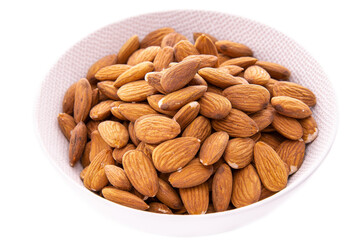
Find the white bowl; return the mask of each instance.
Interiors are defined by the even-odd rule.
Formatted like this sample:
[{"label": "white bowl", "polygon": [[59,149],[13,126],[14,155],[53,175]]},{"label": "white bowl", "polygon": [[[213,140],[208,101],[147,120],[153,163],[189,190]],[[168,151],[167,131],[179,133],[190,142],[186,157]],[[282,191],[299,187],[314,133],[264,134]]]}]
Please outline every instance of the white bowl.
[{"label": "white bowl", "polygon": [[[192,10],[180,10],[147,14],[126,19],[107,26],[91,34],[76,44],[63,55],[51,70],[42,84],[35,114],[37,129],[40,141],[50,161],[70,180],[69,184],[77,188],[79,195],[92,202],[93,206],[122,223],[147,231],[160,234],[183,236],[188,235],[192,236],[217,233],[229,230],[243,225],[262,216],[284,200],[288,194],[296,188],[308,178],[322,162],[326,156],[336,135],[337,123],[337,110],[334,89],[320,66],[305,49],[285,35],[265,25],[241,17],[215,12]],[[317,95],[317,105],[312,109],[319,128],[319,137],[307,147],[304,163],[297,173],[290,178],[287,187],[280,192],[264,200],[242,208],[224,212],[205,215],[192,216],[186,215],[164,215],[131,209],[106,200],[90,192],[84,187],[79,177],[82,166],[70,167],[68,161],[68,142],[60,132],[57,122],[57,116],[61,111],[61,105],[63,96],[68,87],[74,82],[85,76],[90,65],[102,56],[116,53],[125,41],[134,34],[138,34],[141,39],[146,33],[164,26],[172,27],[192,40],[192,32],[204,32],[209,33],[220,39],[226,39],[246,44],[252,49],[258,59],[279,63],[289,68],[292,72],[291,81],[302,84],[312,90]]]}]

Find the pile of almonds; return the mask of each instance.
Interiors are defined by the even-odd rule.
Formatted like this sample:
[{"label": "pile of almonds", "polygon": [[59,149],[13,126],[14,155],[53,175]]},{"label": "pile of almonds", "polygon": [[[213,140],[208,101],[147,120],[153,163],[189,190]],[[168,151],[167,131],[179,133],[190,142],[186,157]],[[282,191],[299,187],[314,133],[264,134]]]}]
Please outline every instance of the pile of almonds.
[{"label": "pile of almonds", "polygon": [[286,187],[289,176],[297,171],[302,164],[305,152],[305,144],[312,142],[319,133],[310,108],[316,104],[316,97],[310,90],[298,84],[289,82],[290,71],[280,64],[256,60],[251,49],[243,44],[225,40],[219,40],[206,33],[193,33],[194,44],[171,28],[165,27],[151,32],[141,40],[135,35],[126,41],[117,54],[105,56],[91,66],[86,77],[71,85],[65,94],[63,102],[63,112],[57,117],[60,129],[69,141],[69,157],[71,167],[80,161],[84,168],[80,175],[85,187],[107,199],[125,206],[158,213],[177,214],[200,214],[224,211],[249,205],[270,196]]}]

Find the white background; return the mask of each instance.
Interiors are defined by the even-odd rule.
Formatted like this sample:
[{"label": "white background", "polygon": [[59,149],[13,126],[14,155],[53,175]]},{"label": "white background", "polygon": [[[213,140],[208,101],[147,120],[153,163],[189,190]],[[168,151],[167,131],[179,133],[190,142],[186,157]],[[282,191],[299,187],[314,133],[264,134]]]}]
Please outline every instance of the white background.
[{"label": "white background", "polygon": [[108,24],[131,16],[154,11],[176,9],[204,9],[220,11],[250,18],[274,27],[293,38],[308,50],[320,63],[330,78],[336,90],[340,115],[340,124],[336,140],[329,155],[312,177],[283,204],[269,214],[248,225],[233,231],[199,239],[329,239],[359,239],[360,207],[359,189],[360,145],[359,139],[360,83],[360,26],[360,10],[355,1],[226,1],[184,1],[75,1],[1,1],[0,6],[0,76],[1,80],[0,137],[0,182],[1,186],[0,205],[0,239],[155,239],[159,240],[170,238],[145,233],[120,225],[83,203],[77,195],[44,156],[35,137],[32,120],[35,95],[49,69],[65,51],[78,41],[90,33]]}]

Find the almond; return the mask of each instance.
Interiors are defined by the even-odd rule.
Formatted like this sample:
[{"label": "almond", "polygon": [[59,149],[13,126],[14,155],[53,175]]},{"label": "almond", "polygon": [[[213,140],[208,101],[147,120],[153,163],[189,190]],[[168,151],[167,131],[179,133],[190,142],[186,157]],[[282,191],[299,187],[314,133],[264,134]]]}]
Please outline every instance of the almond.
[{"label": "almond", "polygon": [[190,55],[199,55],[199,53],[193,44],[187,40],[180,40],[174,47],[174,51],[175,59],[179,62],[180,62],[185,58]]},{"label": "almond", "polygon": [[121,100],[128,102],[140,102],[146,100],[148,96],[149,96],[157,92],[156,89],[151,86],[144,80],[139,80],[137,81],[131,82],[121,86],[117,92],[117,94]]},{"label": "almond", "polygon": [[223,92],[224,96],[229,99],[231,103],[233,108],[248,112],[256,112],[266,108],[269,102],[270,98],[270,94],[265,87],[252,84],[246,85],[237,85],[227,88]]},{"label": "almond", "polygon": [[149,207],[143,200],[139,198],[135,195],[126,191],[120,190],[113,187],[106,187],[102,189],[102,195],[108,200],[125,206],[141,210],[145,210],[149,208]]},{"label": "almond", "polygon": [[160,80],[163,74],[163,72],[150,72],[145,75],[145,81],[148,82],[149,85],[153,87],[158,91],[164,94],[166,94],[165,90],[163,88],[160,83]]},{"label": "almond", "polygon": [[210,84],[208,84],[208,87],[207,92],[210,92],[215,93],[219,95],[223,96],[223,90],[220,88]]},{"label": "almond", "polygon": [[[106,165],[112,165],[114,164],[114,160],[111,155],[111,150],[102,150],[101,152],[97,154],[95,158],[91,161],[90,165],[89,165],[84,178],[84,186],[90,190],[97,191],[99,190],[107,184],[107,180],[105,173],[105,172],[100,171],[103,170]],[[101,185],[99,188],[99,183],[104,183],[105,181],[105,185],[101,187]]]},{"label": "almond", "polygon": [[172,111],[168,110],[164,110],[159,107],[159,101],[165,96],[160,94],[156,94],[147,97],[147,100],[150,106],[158,112],[162,113],[169,116],[174,116],[177,112],[173,110]]},{"label": "almond", "polygon": [[305,143],[309,143],[315,140],[318,135],[318,131],[319,133],[315,119],[311,116],[310,117],[303,119],[299,120],[303,130],[303,135],[302,137]]},{"label": "almond", "polygon": [[229,140],[229,135],[225,132],[215,132],[207,138],[206,139],[203,144],[200,150],[199,156],[200,158],[200,162],[205,166],[214,164],[216,162],[220,159],[224,152]]},{"label": "almond", "polygon": [[113,147],[120,148],[126,145],[129,139],[129,135],[127,129],[121,123],[113,121],[104,121],[99,124],[98,129],[99,132],[104,141],[110,146]]},{"label": "almond", "polygon": [[235,169],[243,168],[250,164],[250,163],[253,159],[253,153],[255,142],[250,138],[234,138],[230,140],[229,140],[224,153],[224,159],[228,164],[231,167]]},{"label": "almond", "polygon": [[[131,66],[138,65],[136,64],[141,63],[141,61],[138,61],[138,56],[146,49],[139,49],[137,50],[131,54],[127,61],[127,64]],[[152,57],[151,55],[150,57]]]},{"label": "almond", "polygon": [[80,179],[83,180],[84,180],[84,178],[88,169],[88,167],[84,167],[84,168],[80,173]]},{"label": "almond", "polygon": [[275,194],[277,192],[273,192],[267,189],[262,185],[261,190],[261,194],[259,200],[259,201],[267,198]]},{"label": "almond", "polygon": [[129,136],[132,142],[135,146],[138,146],[140,142],[140,141],[137,137],[135,131],[134,122],[130,122],[128,126],[128,128]]},{"label": "almond", "polygon": [[179,33],[175,32],[173,32],[168,34],[162,39],[161,46],[162,48],[169,47],[174,47],[176,44],[177,43],[182,40],[187,40],[187,38],[183,35]]},{"label": "almond", "polygon": [[187,84],[190,86],[198,85],[202,85],[207,86],[208,85],[206,81],[198,74],[195,74],[194,78]]},{"label": "almond", "polygon": [[200,61],[199,68],[209,67],[213,67],[217,64],[218,60],[218,57],[215,55],[202,54],[200,55],[190,55],[183,59],[183,61],[198,59]]},{"label": "almond", "polygon": [[188,188],[180,188],[179,190],[181,198],[185,207],[187,211],[190,215],[197,214],[205,214],[207,210],[209,203],[209,194],[208,183],[206,182],[202,184],[194,187]]},{"label": "almond", "polygon": [[217,56],[218,54],[217,48],[216,47],[212,40],[208,37],[206,35],[202,34],[197,38],[195,42],[195,46],[199,53],[202,54],[207,54]]},{"label": "almond", "polygon": [[96,130],[91,133],[91,150],[90,148],[89,158],[90,162],[95,158],[97,154],[104,150],[111,150],[111,148],[103,139],[100,135],[100,134],[98,130]]},{"label": "almond", "polygon": [[118,77],[114,83],[115,88],[116,87],[120,87],[127,83],[142,79],[145,77],[146,73],[150,72],[154,69],[154,65],[152,62],[146,61],[144,62],[142,62],[132,67],[123,73]]},{"label": "almond", "polygon": [[254,84],[263,85],[267,84],[270,78],[270,76],[266,71],[266,70],[256,65],[255,65],[247,68],[244,73],[244,77],[249,83]]},{"label": "almond", "polygon": [[250,137],[254,142],[260,141],[258,140],[261,138],[262,134],[263,133],[259,132],[254,135]]},{"label": "almond", "polygon": [[251,136],[255,134],[259,131],[258,127],[254,121],[247,115],[241,111],[236,109],[232,109],[229,114],[225,118],[218,120],[212,120],[212,127],[217,131],[224,131],[228,133],[231,137],[247,137]]},{"label": "almond", "polygon": [[61,132],[63,133],[67,140],[70,140],[71,135],[71,131],[75,128],[76,124],[73,117],[66,113],[60,113],[57,118],[58,118],[58,122]]},{"label": "almond", "polygon": [[310,107],[315,106],[316,104],[316,98],[313,92],[307,88],[304,87],[298,84],[290,82],[279,82],[281,81],[274,83],[273,90],[273,95],[276,96],[286,96],[294,98],[300,100],[306,104]]},{"label": "almond", "polygon": [[159,185],[157,174],[155,169],[151,161],[143,152],[136,150],[130,150],[124,154],[122,163],[126,174],[131,183],[137,191],[146,196],[154,197],[158,191]]},{"label": "almond", "polygon": [[136,150],[142,151],[149,159],[152,159],[152,153],[148,150],[150,149],[146,148],[146,144],[145,142],[141,142],[137,145]]},{"label": "almond", "polygon": [[147,34],[140,43],[140,47],[142,48],[146,48],[150,46],[160,46],[162,41],[164,37],[170,33],[174,32],[176,31],[172,28],[168,27],[164,27],[153,31]]},{"label": "almond", "polygon": [[215,93],[211,92],[205,92],[203,96],[199,99],[200,108],[200,112],[203,116],[214,119],[221,119],[225,117],[230,113],[232,106],[230,102],[227,98]]},{"label": "almond", "polygon": [[301,166],[302,165],[305,153],[305,144],[303,140],[296,141],[290,140],[284,140],[279,146],[276,150],[280,158],[289,166],[290,170],[289,175],[290,175],[296,172]]},{"label": "almond", "polygon": [[244,69],[249,67],[250,66],[254,65],[257,61],[257,59],[253,57],[240,57],[238,58],[233,58],[226,61],[221,64],[220,66],[231,65],[235,65],[244,68]]},{"label": "almond", "polygon": [[199,116],[190,123],[185,129],[182,134],[182,137],[194,137],[198,139],[202,142],[211,134],[211,126],[210,121],[206,118],[202,116]]},{"label": "almond", "polygon": [[279,97],[274,97],[271,99],[271,103],[277,112],[281,114],[289,117],[301,119],[304,118],[309,117],[312,113],[310,109],[306,104],[301,101],[297,99],[285,96],[277,96]]},{"label": "almond", "polygon": [[123,73],[131,68],[131,66],[124,64],[114,64],[116,65],[112,65],[104,67],[98,71],[95,75],[95,78],[100,81],[111,80],[115,80]]},{"label": "almond", "polygon": [[221,65],[225,62],[231,59],[231,58],[221,53],[218,53],[218,59],[219,65]]},{"label": "almond", "polygon": [[110,110],[112,115],[118,119],[121,120],[127,120],[120,112],[118,107],[122,104],[126,103],[124,102],[120,101],[116,101],[112,103],[111,108]]},{"label": "almond", "polygon": [[197,116],[199,112],[200,108],[200,106],[198,102],[194,101],[189,103],[184,106],[174,115],[173,120],[174,120],[180,124],[181,129],[185,129]]},{"label": "almond", "polygon": [[86,143],[85,148],[83,154],[81,158],[81,164],[84,168],[88,166],[90,163],[90,157],[89,157],[91,149],[91,141],[90,141]]},{"label": "almond", "polygon": [[273,192],[279,191],[286,187],[287,184],[288,174],[286,166],[279,156],[275,151],[275,150],[265,143],[260,141],[255,144],[254,151],[254,157],[256,168],[262,183],[269,190]]},{"label": "almond", "polygon": [[270,62],[262,61],[257,61],[256,64],[266,70],[271,76],[273,78],[281,80],[281,79],[286,80],[290,77],[290,73],[291,74],[289,70],[283,66],[282,65]]},{"label": "almond", "polygon": [[74,166],[80,159],[84,151],[87,140],[87,130],[86,126],[83,122],[79,122],[71,132],[71,134],[69,146],[69,154],[70,166]]},{"label": "almond", "polygon": [[117,90],[119,89],[113,86],[114,82],[112,81],[102,81],[97,83],[97,86],[100,92],[101,93],[110,99],[115,100],[120,100],[117,94]]},{"label": "almond", "polygon": [[76,86],[77,82],[75,82],[68,88],[64,95],[62,105],[62,109],[63,113],[72,114],[74,109],[75,94]]},{"label": "almond", "polygon": [[103,101],[93,107],[90,111],[90,116],[93,120],[98,121],[103,120],[109,116],[110,116],[111,112],[111,110],[110,112],[112,104],[114,101],[112,100],[105,100],[107,101]]},{"label": "almond", "polygon": [[165,214],[172,214],[172,211],[164,204],[157,202],[152,202],[148,205],[150,206],[148,210],[147,211],[156,213]]},{"label": "almond", "polygon": [[121,168],[114,165],[106,165],[104,168],[106,176],[108,179],[111,185],[112,185],[117,188],[125,191],[129,191],[132,187],[130,182],[126,176],[125,171]]},{"label": "almond", "polygon": [[238,43],[225,40],[220,40],[222,41],[217,41],[215,44],[218,51],[228,56],[235,58],[237,57],[252,56],[253,54],[252,50],[250,48],[243,44]]},{"label": "almond", "polygon": [[93,90],[92,88],[92,93],[91,108],[92,108],[99,103],[100,97],[99,89],[98,88],[94,88]]},{"label": "almond", "polygon": [[113,55],[107,55],[100,59],[92,65],[89,69],[87,73],[86,79],[91,80],[95,78],[95,74],[102,68],[107,66],[116,64],[117,58],[116,54],[111,54]]},{"label": "almond", "polygon": [[234,173],[233,189],[231,199],[232,204],[237,208],[243,207],[249,205],[258,201],[260,197],[261,193],[261,184],[260,179],[254,167],[250,163],[248,166],[240,170],[236,170]]},{"label": "almond", "polygon": [[241,73],[244,69],[241,67],[234,65],[225,65],[225,66],[218,68],[221,69],[234,76],[236,76]]},{"label": "almond", "polygon": [[198,59],[191,59],[187,61],[184,61],[171,67],[164,71],[164,73],[161,78],[160,81],[162,88],[168,93],[173,92],[183,87],[187,84],[193,79],[199,68],[200,60]]},{"label": "almond", "polygon": [[190,86],[165,95],[158,103],[159,107],[164,110],[176,110],[187,104],[200,98],[206,92],[207,88],[206,86],[200,85],[198,86]]},{"label": "almond", "polygon": [[172,47],[165,47],[161,49],[160,50],[154,60],[154,67],[155,71],[161,71],[164,69],[168,68],[169,64],[174,60],[174,51]]},{"label": "almond", "polygon": [[173,187],[180,188],[187,188],[197,186],[205,182],[209,179],[213,172],[213,167],[211,166],[205,166],[201,164],[198,158],[196,158],[183,168],[175,172],[171,173],[169,177],[169,181]]},{"label": "almond", "polygon": [[101,123],[98,121],[89,120],[87,124],[86,123],[87,130],[87,132],[88,138],[92,139],[91,138],[91,134],[93,131],[98,130],[98,125]]},{"label": "almond", "polygon": [[285,137],[292,140],[296,140],[300,139],[303,135],[303,130],[301,125],[296,119],[284,116],[277,113],[275,113],[272,125],[276,130],[278,132]]},{"label": "almond", "polygon": [[272,132],[270,133],[262,133],[260,138],[259,140],[263,142],[264,142],[270,146],[275,150],[279,147],[279,146],[285,139],[283,136],[276,132]]},{"label": "almond", "polygon": [[122,148],[115,148],[112,153],[112,155],[116,162],[120,163],[121,164],[122,164],[122,160],[123,156],[126,152],[131,150],[135,150],[135,145],[130,143],[128,144]]},{"label": "almond", "polygon": [[280,82],[274,79],[270,78],[267,84],[263,85],[270,93],[271,97],[275,96],[274,95],[273,92],[273,90],[275,83]]},{"label": "almond", "polygon": [[169,140],[162,143],[155,148],[152,154],[152,159],[155,166],[158,171],[166,173],[176,171],[182,168],[194,158],[200,147],[200,140],[196,138],[192,137],[180,137],[175,139]]},{"label": "almond", "polygon": [[216,212],[219,212],[227,210],[230,202],[232,191],[233,185],[232,187],[233,182],[231,169],[230,168],[227,164],[223,163],[217,169],[213,179],[212,186],[212,201]]},{"label": "almond", "polygon": [[77,82],[76,87],[75,93],[74,108],[74,119],[76,123],[78,123],[82,121],[85,121],[89,113],[91,107],[92,95],[92,91],[91,86],[88,80],[84,78],[82,78]]},{"label": "almond", "polygon": [[163,203],[169,207],[173,209],[180,209],[184,206],[183,205],[180,198],[178,194],[168,183],[163,180],[159,178],[159,189],[156,195],[156,198]]},{"label": "almond", "polygon": [[242,84],[242,81],[240,81],[233,76],[228,73],[222,71],[218,69],[212,68],[203,68],[198,71],[198,72],[200,76],[204,78],[207,82],[218,87],[222,88],[226,88],[234,85],[241,84]]},{"label": "almond", "polygon": [[140,117],[146,115],[152,114],[156,114],[157,112],[147,104],[139,103],[125,103],[120,105],[119,105],[118,109],[123,116],[128,120],[134,122]]},{"label": "almond", "polygon": [[180,125],[175,121],[167,117],[160,115],[147,115],[137,119],[134,126],[136,136],[140,141],[144,141],[146,143],[155,144],[160,143],[167,140],[175,138],[181,131]]},{"label": "almond", "polygon": [[250,115],[250,116],[255,122],[259,128],[259,131],[262,131],[272,123],[274,117],[274,113],[271,109],[267,108],[262,110]]},{"label": "almond", "polygon": [[212,42],[214,43],[218,41],[217,38],[216,38],[213,36],[207,33],[195,32],[193,34],[193,38],[195,42],[199,36],[200,37],[202,35],[204,35],[211,39]]},{"label": "almond", "polygon": [[138,35],[134,35],[128,39],[122,46],[119,51],[117,55],[117,63],[121,64],[126,63],[129,57],[138,49],[140,45]]}]

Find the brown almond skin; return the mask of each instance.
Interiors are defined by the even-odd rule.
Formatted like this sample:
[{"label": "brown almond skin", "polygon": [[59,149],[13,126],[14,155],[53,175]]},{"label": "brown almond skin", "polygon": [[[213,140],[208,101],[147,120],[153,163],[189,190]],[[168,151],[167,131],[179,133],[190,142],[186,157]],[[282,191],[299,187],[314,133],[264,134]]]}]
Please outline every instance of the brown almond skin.
[{"label": "brown almond skin", "polygon": [[130,143],[128,144],[122,148],[115,148],[112,153],[112,155],[116,162],[120,163],[121,164],[122,164],[122,160],[123,156],[126,152],[131,150],[135,150],[135,145]]},{"label": "brown almond skin", "polygon": [[109,146],[113,147],[120,148],[126,145],[129,139],[129,136],[128,131],[125,126],[118,122],[112,121],[107,120],[100,123],[98,127],[98,130],[100,134],[103,139]]},{"label": "brown almond skin", "polygon": [[99,103],[90,109],[90,114],[89,114],[91,118],[92,119],[96,121],[100,121],[105,119],[110,116],[111,112],[111,110],[110,112],[112,104],[114,101],[112,100],[107,100]]},{"label": "brown almond skin", "polygon": [[272,109],[267,108],[252,114],[250,116],[255,122],[259,128],[259,131],[262,131],[272,123],[274,117],[274,113]]},{"label": "brown almond skin", "polygon": [[96,130],[91,133],[91,141],[92,143],[89,155],[89,158],[90,162],[95,158],[97,154],[101,152],[103,150],[111,150],[111,148],[103,139],[100,135],[99,131],[97,130]]},{"label": "brown almond skin", "polygon": [[207,92],[215,93],[219,95],[223,96],[223,90],[220,88],[216,86],[209,84],[208,83],[208,87]]},{"label": "brown almond skin", "polygon": [[165,28],[160,28],[153,31],[149,33],[141,40],[140,45],[141,48],[146,48],[150,46],[160,46],[162,41],[164,37],[170,33],[174,32],[176,31],[172,28],[168,27],[163,27]]},{"label": "brown almond skin", "polygon": [[199,53],[193,44],[187,40],[181,40],[183,41],[179,41],[174,47],[174,51],[175,59],[179,62],[180,62],[185,58],[190,55],[199,55]]},{"label": "brown almond skin", "polygon": [[180,125],[181,129],[185,129],[197,116],[200,110],[200,105],[198,102],[194,101],[187,104],[180,109],[179,110],[174,116],[173,119],[174,120]]},{"label": "brown almond skin", "polygon": [[148,96],[155,94],[157,90],[151,86],[144,80],[140,80],[136,81],[130,82],[122,86],[118,89],[117,94],[122,101],[129,102],[139,102],[144,101],[146,100]]},{"label": "brown almond skin", "polygon": [[300,100],[306,104],[310,107],[315,106],[316,104],[316,97],[314,93],[310,90],[309,89],[298,84],[291,82],[287,82],[279,81],[274,84],[273,89],[273,96],[286,96],[294,98]]},{"label": "brown almond skin", "polygon": [[153,94],[155,95],[148,96],[147,99],[148,102],[151,107],[158,112],[162,113],[166,115],[171,116],[173,117],[177,112],[178,111],[172,110],[173,111],[168,110],[164,110],[160,108],[158,103],[164,96],[165,95],[157,94]]},{"label": "brown almond skin", "polygon": [[167,47],[162,48],[156,56],[154,60],[154,70],[157,71],[161,71],[167,68],[172,61],[173,63],[174,57],[174,51],[172,47],[167,46]]},{"label": "brown almond skin", "polygon": [[152,159],[152,153],[148,150],[150,149],[146,148],[146,143],[144,142],[140,142],[136,148],[136,150],[142,151],[148,158]]},{"label": "brown almond skin", "polygon": [[204,116],[213,119],[221,119],[227,116],[230,112],[232,108],[231,102],[225,97],[221,95],[211,92],[205,92],[203,96],[199,99],[200,109],[200,113]]},{"label": "brown almond skin", "polygon": [[269,197],[275,194],[277,192],[271,192],[271,191],[267,189],[262,185],[261,188],[261,194],[259,200],[260,201]]},{"label": "brown almond skin", "polygon": [[228,164],[231,167],[235,169],[243,168],[247,166],[253,159],[253,151],[255,143],[251,138],[234,138],[228,141],[228,143],[224,153],[224,159]]},{"label": "brown almond skin", "polygon": [[234,76],[238,76],[244,69],[241,67],[234,65],[225,65],[225,66],[218,68],[228,72],[230,74]]},{"label": "brown almond skin", "polygon": [[225,62],[231,59],[231,58],[221,53],[218,53],[218,61],[220,66]]},{"label": "brown almond skin", "polygon": [[201,54],[205,54],[217,56],[218,55],[218,51],[213,41],[207,36],[203,34],[197,38],[195,42],[195,46],[199,53]]},{"label": "brown almond skin", "polygon": [[302,139],[303,139],[305,143],[309,143],[313,141],[317,138],[319,132],[315,119],[311,116],[309,117],[304,119],[300,119],[299,122],[301,125],[303,129],[303,134]]},{"label": "brown almond skin", "polygon": [[119,107],[118,108],[120,112],[127,120],[134,122],[140,117],[146,115],[153,114],[157,114],[157,112],[147,104],[141,103],[126,103],[119,105]]},{"label": "brown almond skin", "polygon": [[160,83],[163,89],[168,93],[173,92],[182,88],[186,85],[193,79],[199,68],[200,60],[198,59],[189,59],[191,60],[181,62],[165,70],[160,80]]},{"label": "brown almond skin", "polygon": [[187,211],[190,215],[199,214],[205,214],[207,210],[209,203],[209,194],[208,183],[206,182],[202,184],[194,187],[188,188],[180,188],[179,190],[182,201]]},{"label": "brown almond skin", "polygon": [[180,198],[178,194],[167,182],[160,178],[159,179],[159,189],[156,195],[156,198],[163,203],[169,207],[173,209],[180,209],[184,206],[183,205]]},{"label": "brown almond skin", "polygon": [[188,165],[181,169],[175,172],[171,173],[169,177],[169,181],[173,187],[180,188],[187,188],[197,186],[205,182],[209,179],[213,172],[213,166],[204,166],[204,165],[200,163],[199,158],[192,160]]},{"label": "brown almond skin", "polygon": [[79,122],[71,132],[71,134],[69,146],[69,154],[70,166],[73,167],[80,159],[84,151],[87,140],[87,130],[86,126],[83,122]]},{"label": "brown almond skin", "polygon": [[91,138],[91,133],[96,130],[98,130],[98,126],[100,122],[101,121],[97,121],[89,120],[86,125],[87,129],[88,138],[92,139]]},{"label": "brown almond skin", "polygon": [[117,62],[118,64],[122,64],[126,63],[128,59],[139,47],[140,46],[139,39],[138,35],[134,35],[128,39],[122,46],[119,51],[117,55]]},{"label": "brown almond skin", "polygon": [[224,152],[229,140],[229,136],[226,132],[220,131],[222,132],[216,132],[210,135],[203,143],[201,147],[199,155],[201,163],[206,166],[211,165],[215,163],[220,159]]},{"label": "brown almond skin", "polygon": [[209,67],[213,67],[217,64],[218,60],[218,57],[213,55],[205,54],[202,54],[198,55],[190,55],[185,58],[184,57],[184,61],[190,60],[193,59],[199,59],[200,61],[199,69],[200,68]]},{"label": "brown almond skin", "polygon": [[129,57],[128,64],[131,65],[136,65],[143,62],[150,61],[148,62],[153,62],[155,58],[161,49],[159,46],[150,46],[142,50],[144,51],[140,51],[132,61],[132,64],[129,63],[130,59]]},{"label": "brown almond skin", "polygon": [[270,78],[270,76],[265,69],[261,68],[260,66],[255,65],[247,68],[244,73],[244,77],[249,83],[253,84],[264,85],[268,83]]},{"label": "brown almond skin", "polygon": [[195,42],[199,36],[200,37],[202,35],[204,35],[211,39],[212,42],[214,43],[218,41],[217,38],[216,38],[213,36],[207,33],[195,32],[193,34],[193,38]]},{"label": "brown almond skin", "polygon": [[208,68],[203,68],[198,71],[199,75],[204,78],[207,82],[218,87],[222,88],[226,88],[234,85],[241,84],[242,84],[242,81],[241,81],[230,74],[218,69],[214,68],[210,68],[206,67]]},{"label": "brown almond skin", "polygon": [[262,133],[260,132],[259,132],[254,135],[250,137],[254,142],[260,141],[259,140],[261,137]]},{"label": "brown almond skin", "polygon": [[269,190],[273,192],[279,191],[286,187],[288,178],[288,172],[286,166],[279,156],[275,151],[275,150],[265,143],[260,141],[255,144],[254,151],[254,159],[256,168],[262,183]]},{"label": "brown almond skin", "polygon": [[85,146],[85,148],[83,154],[81,158],[81,164],[83,167],[83,168],[87,167],[90,163],[90,158],[89,158],[91,147],[91,141],[88,141]]},{"label": "brown almond skin", "polygon": [[132,67],[123,73],[116,79],[113,86],[118,88],[124,85],[124,84],[138,80],[144,79],[146,73],[150,72],[154,69],[154,65],[152,62],[147,61],[143,62],[142,62]]},{"label": "brown almond skin", "polygon": [[176,110],[180,108],[188,103],[196,100],[202,97],[205,92],[206,92],[207,88],[207,86],[200,85],[198,86],[190,86],[165,95],[159,102],[158,104],[161,109],[166,110]]},{"label": "brown almond skin", "polygon": [[92,97],[92,91],[91,86],[88,80],[84,78],[82,78],[77,82],[76,87],[75,93],[74,108],[74,119],[76,123],[78,123],[87,119],[91,107]]},{"label": "brown almond skin", "polygon": [[274,97],[271,99],[271,103],[275,110],[279,113],[288,117],[296,118],[298,119],[302,119],[308,117],[312,114],[312,112],[308,106],[304,103],[301,101],[297,99],[285,96],[277,96],[279,97]]},{"label": "brown almond skin", "polygon": [[303,135],[303,130],[301,125],[296,119],[287,117],[276,113],[274,115],[274,119],[272,123],[272,125],[276,130],[278,132],[285,137],[292,140],[296,140],[300,139]]},{"label": "brown almond skin", "polygon": [[167,140],[173,139],[181,132],[181,128],[179,124],[175,121],[165,116],[159,115],[147,115],[137,119],[135,123],[134,128],[136,136],[140,141],[144,141],[146,143],[153,144],[157,144]]},{"label": "brown almond skin", "polygon": [[290,170],[289,175],[290,175],[296,172],[301,166],[302,165],[305,153],[305,144],[303,140],[296,141],[290,140],[285,140],[280,144],[276,150],[276,151],[281,159],[289,166]]},{"label": "brown almond skin", "polygon": [[124,170],[121,168],[114,165],[106,165],[104,168],[106,176],[108,179],[111,185],[112,185],[117,188],[122,190],[127,191],[131,190],[132,186],[126,175]]},{"label": "brown almond skin", "polygon": [[230,112],[225,118],[218,120],[212,120],[211,124],[213,128],[217,131],[224,131],[228,133],[231,137],[249,137],[255,134],[259,131],[258,127],[254,121],[247,115],[241,111],[233,108]]},{"label": "brown almond skin", "polygon": [[153,202],[149,203],[149,209],[147,209],[147,211],[161,214],[173,214],[171,210],[171,209],[168,208],[165,204],[157,202]]},{"label": "brown almond skin", "polygon": [[137,209],[141,210],[145,210],[149,208],[149,206],[141,199],[135,195],[126,191],[120,190],[113,187],[106,187],[102,189],[102,195],[108,200],[128,207]]},{"label": "brown almond skin", "polygon": [[120,75],[126,71],[131,68],[131,66],[124,64],[116,64],[112,65],[104,67],[98,71],[95,75],[95,78],[100,81],[103,81],[107,80],[112,81],[117,79]]},{"label": "brown almond skin", "polygon": [[273,148],[275,151],[279,146],[285,139],[283,136],[276,132],[272,132],[270,133],[262,133],[260,138],[259,140],[267,144]]},{"label": "brown almond skin", "polygon": [[218,51],[224,54],[233,58],[240,57],[248,56],[252,56],[253,54],[252,50],[250,48],[243,44],[238,43],[225,40],[220,40],[222,41],[217,41],[215,44],[217,48]]},{"label": "brown almond skin", "polygon": [[57,118],[58,119],[58,123],[61,131],[68,140],[70,140],[71,135],[71,131],[75,128],[76,124],[73,117],[66,113],[60,113]]},{"label": "brown almond skin", "polygon": [[233,108],[248,112],[256,112],[266,108],[269,102],[270,98],[270,94],[267,89],[261,86],[256,85],[252,84],[246,85],[237,85],[227,88],[223,92],[224,96],[229,99],[231,103]]},{"label": "brown almond skin", "polygon": [[157,174],[155,169],[151,161],[143,152],[136,150],[130,150],[124,154],[122,163],[126,174],[131,183],[137,191],[146,196],[154,197],[158,191],[159,185]]},{"label": "brown almond skin", "polygon": [[273,78],[281,80],[286,80],[290,78],[291,72],[285,67],[279,64],[274,63],[270,62],[262,61],[257,61],[256,64],[257,65],[265,69],[271,76]]},{"label": "brown almond skin", "polygon": [[108,55],[103,57],[93,64],[89,69],[87,73],[86,79],[91,80],[95,78],[95,74],[102,68],[111,65],[116,64],[117,58],[116,54],[111,54],[113,55]]},{"label": "brown almond skin", "polygon": [[75,94],[76,86],[77,82],[75,83],[73,83],[67,90],[64,95],[62,105],[62,109],[63,113],[66,113],[70,115],[73,113],[74,108]]},{"label": "brown almond skin", "polygon": [[101,93],[110,99],[115,100],[115,101],[120,100],[120,99],[117,94],[117,92],[118,88],[114,87],[113,84],[115,82],[111,81],[102,81],[97,83],[97,86],[100,92]]},{"label": "brown almond skin", "polygon": [[250,66],[254,65],[257,61],[257,59],[253,57],[240,57],[238,58],[233,58],[226,61],[221,64],[220,66],[233,65],[235,65],[244,68],[244,69],[249,67]]},{"label": "brown almond skin", "polygon": [[187,40],[187,38],[183,35],[179,33],[175,32],[173,32],[168,34],[162,39],[161,46],[163,48],[167,47],[171,47],[173,48],[179,41],[183,40]]},{"label": "brown almond skin", "polygon": [[184,130],[182,133],[182,137],[194,137],[198,139],[202,142],[210,135],[212,130],[211,127],[210,121],[206,118],[202,116],[199,116],[193,120]]},{"label": "brown almond skin", "polygon": [[163,74],[163,72],[150,72],[145,75],[145,81],[148,82],[149,85],[153,87],[158,91],[163,94],[166,94],[165,90],[163,88],[160,83],[160,80]]},{"label": "brown almond skin", "polygon": [[249,205],[258,201],[260,197],[261,193],[261,182],[259,177],[254,167],[250,163],[248,166],[240,170],[236,170],[234,173],[233,189],[231,199],[232,204],[237,208],[243,207]]},{"label": "brown almond skin", "polygon": [[233,186],[233,180],[232,173],[230,168],[227,164],[223,163],[217,169],[212,182],[212,200],[214,208],[216,212],[219,212],[227,210],[230,202]]},{"label": "brown almond skin", "polygon": [[280,81],[270,78],[267,84],[263,85],[270,93],[271,97],[273,97],[274,96],[273,91],[274,85],[278,82]]},{"label": "brown almond skin", "polygon": [[182,168],[194,158],[200,147],[200,140],[196,138],[192,137],[181,137],[166,141],[160,144],[153,150],[152,157],[153,162],[156,169],[161,172],[166,173],[173,172],[178,170]]}]

